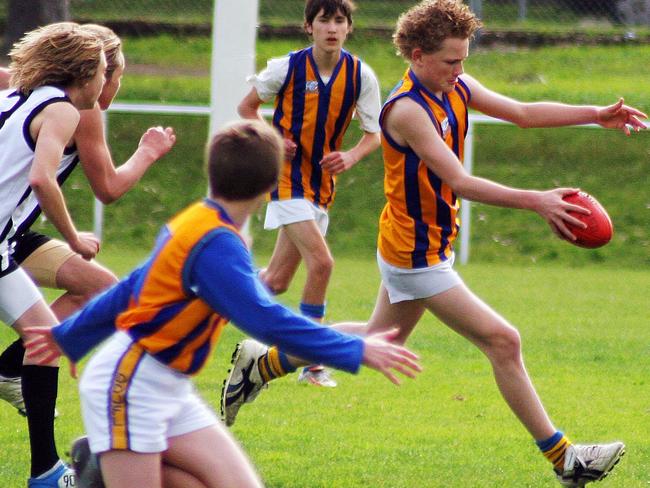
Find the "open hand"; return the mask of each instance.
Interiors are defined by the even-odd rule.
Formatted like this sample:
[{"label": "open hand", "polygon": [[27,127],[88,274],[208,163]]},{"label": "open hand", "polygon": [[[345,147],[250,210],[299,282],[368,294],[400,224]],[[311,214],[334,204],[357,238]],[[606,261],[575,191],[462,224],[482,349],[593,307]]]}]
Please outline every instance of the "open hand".
[{"label": "open hand", "polygon": [[608,128],[613,128],[621,130],[628,136],[631,134],[631,129],[637,132],[642,129],[646,129],[646,125],[639,119],[647,119],[646,114],[632,107],[624,105],[624,99],[620,98],[617,103],[606,107],[600,108],[597,115],[597,123],[603,127]]},{"label": "open hand", "polygon": [[419,358],[416,354],[404,347],[391,342],[399,335],[399,329],[395,328],[384,332],[368,336],[364,340],[364,345],[363,364],[382,373],[385,376],[393,383],[397,385],[401,384],[399,378],[394,374],[393,369],[410,378],[415,378],[416,374],[422,371],[422,369],[418,362]]}]

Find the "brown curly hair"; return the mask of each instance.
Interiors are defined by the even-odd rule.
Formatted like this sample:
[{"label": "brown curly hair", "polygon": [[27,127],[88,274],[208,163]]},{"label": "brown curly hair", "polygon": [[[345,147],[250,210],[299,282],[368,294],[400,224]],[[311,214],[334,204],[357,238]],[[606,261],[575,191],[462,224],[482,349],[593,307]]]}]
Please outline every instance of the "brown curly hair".
[{"label": "brown curly hair", "polygon": [[10,84],[19,91],[25,94],[41,86],[54,85],[65,87],[80,85],[90,80],[96,75],[100,62],[103,49],[103,42],[94,34],[81,28],[78,24],[71,22],[61,22],[48,25],[29,32],[15,44],[9,54],[11,61],[9,68],[11,76]]},{"label": "brown curly hair", "polygon": [[397,53],[406,59],[410,59],[413,49],[418,48],[429,54],[438,51],[446,38],[454,38],[469,39],[482,26],[481,22],[470,9],[459,0],[424,0],[400,15],[397,22],[396,29],[393,35],[393,42],[397,49]]}]

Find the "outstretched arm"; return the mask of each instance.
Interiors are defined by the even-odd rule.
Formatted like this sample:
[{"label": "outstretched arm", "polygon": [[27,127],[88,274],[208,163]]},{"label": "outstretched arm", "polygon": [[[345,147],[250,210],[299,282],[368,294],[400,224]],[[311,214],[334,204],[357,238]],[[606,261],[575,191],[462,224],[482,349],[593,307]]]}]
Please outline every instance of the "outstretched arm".
[{"label": "outstretched arm", "polygon": [[591,106],[571,105],[553,102],[541,102],[527,103],[518,101],[497,93],[488,89],[475,79],[466,74],[461,77],[471,90],[472,96],[470,107],[490,116],[511,122],[521,127],[528,128],[557,127],[571,125],[598,124],[606,128],[615,128],[621,130],[626,134],[630,136],[630,130],[638,131],[647,127],[641,120],[647,118],[646,113],[624,104],[622,98],[612,105],[606,106]]},{"label": "outstretched arm", "polygon": [[581,207],[565,202],[561,197],[579,191],[574,188],[563,188],[546,191],[526,190],[508,187],[467,173],[458,159],[438,134],[427,113],[415,102],[407,97],[394,102],[394,107],[385,115],[385,128],[398,144],[410,147],[431,170],[460,197],[496,206],[534,210],[547,221],[555,233],[569,240],[576,239],[565,224],[569,223],[583,228],[587,226],[568,212],[590,213]]},{"label": "outstretched arm", "polygon": [[285,353],[319,364],[323,364],[350,372],[356,372],[362,363],[380,371],[392,381],[398,382],[389,370],[395,369],[409,376],[420,369],[416,361],[417,356],[401,346],[390,343],[391,335],[362,338],[341,333],[300,316],[277,302],[269,295],[254,271],[249,255],[240,239],[227,230],[213,236],[197,255],[195,260],[190,264],[189,281],[186,285],[221,315],[227,317],[242,330],[263,343],[275,345]]},{"label": "outstretched arm", "polygon": [[100,109],[97,105],[94,109],[80,111],[80,121],[74,136],[82,167],[92,188],[93,192],[102,203],[107,204],[111,203],[118,199],[135,185],[139,181],[150,166],[169,152],[175,143],[176,137],[172,128],[153,127],[148,129],[141,138],[138,147],[131,157],[123,164],[116,168],[112,159],[104,134],[104,125]]}]

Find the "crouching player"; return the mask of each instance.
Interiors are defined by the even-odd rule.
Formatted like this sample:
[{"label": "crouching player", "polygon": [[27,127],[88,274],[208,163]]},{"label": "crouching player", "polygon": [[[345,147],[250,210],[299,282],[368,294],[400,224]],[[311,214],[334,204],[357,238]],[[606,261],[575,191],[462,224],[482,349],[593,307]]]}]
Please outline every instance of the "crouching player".
[{"label": "crouching player", "polygon": [[258,279],[238,229],[265,198],[265,194],[276,185],[284,144],[275,130],[261,121],[245,121],[233,125],[215,135],[208,148],[207,165],[211,197],[182,211],[163,228],[148,261],[51,332],[33,331],[40,336],[30,344],[36,354],[55,356],[62,352],[76,362],[92,347],[108,336],[113,336],[90,360],[80,382],[82,412],[91,452],[98,453],[104,483],[108,488],[129,486],[148,487],[259,487],[262,483],[243,451],[194,391],[190,377],[200,371],[229,319],[246,333],[267,344],[276,344],[292,355],[354,373],[364,364],[385,374],[392,382],[398,382],[393,369],[413,378],[420,369],[416,356],[405,348],[389,343],[396,331],[362,338],[320,326],[275,302]]}]

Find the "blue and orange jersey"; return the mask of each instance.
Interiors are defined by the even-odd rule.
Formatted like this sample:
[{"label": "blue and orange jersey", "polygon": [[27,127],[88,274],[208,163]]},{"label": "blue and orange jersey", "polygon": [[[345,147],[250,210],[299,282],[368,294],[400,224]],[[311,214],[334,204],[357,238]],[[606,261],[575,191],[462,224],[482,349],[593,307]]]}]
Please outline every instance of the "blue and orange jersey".
[{"label": "blue and orange jersey", "polygon": [[320,76],[310,48],[291,53],[288,72],[284,83],[276,97],[273,123],[283,136],[294,141],[298,147],[293,159],[285,161],[280,175],[277,189],[271,193],[270,200],[305,199],[325,209],[332,203],[335,193],[335,176],[321,169],[319,163],[324,156],[340,149],[343,138],[354,112],[361,88],[361,62],[358,58],[343,50],[339,61],[334,70],[328,83],[324,83]]},{"label": "blue and orange jersey", "polygon": [[441,137],[462,163],[463,159],[464,141],[468,126],[468,104],[472,93],[460,78],[453,91],[442,94],[442,100],[422,85],[409,68],[403,78],[393,90],[382,109],[380,120],[382,131],[382,149],[385,169],[384,188],[387,201],[380,218],[378,248],[383,259],[394,266],[405,268],[425,268],[449,259],[452,254],[452,244],[458,233],[459,225],[457,218],[459,202],[451,188],[432,172],[411,148],[397,144],[385,130],[384,119],[394,102],[402,97],[409,97],[425,109]]},{"label": "blue and orange jersey", "polygon": [[205,363],[228,319],[215,313],[208,304],[193,293],[189,286],[188,275],[193,260],[202,247],[216,232],[230,232],[240,235],[225,213],[214,202],[207,200],[191,206],[175,217],[162,229],[151,257],[144,266],[135,284],[126,310],[117,316],[116,327],[124,331],[148,353],[161,362],[182,373],[190,375],[196,374]]}]

